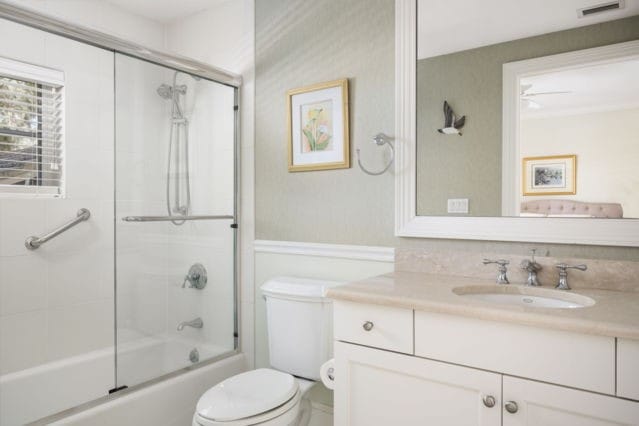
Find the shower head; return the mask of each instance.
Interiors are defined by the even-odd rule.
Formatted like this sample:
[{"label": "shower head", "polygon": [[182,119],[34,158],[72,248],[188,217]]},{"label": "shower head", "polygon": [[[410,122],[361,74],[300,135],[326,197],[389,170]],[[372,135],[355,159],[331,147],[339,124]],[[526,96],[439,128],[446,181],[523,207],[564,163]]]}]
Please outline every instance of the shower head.
[{"label": "shower head", "polygon": [[173,95],[173,87],[168,85],[169,84],[163,84],[158,87],[157,91],[158,95],[164,99],[172,99]]}]

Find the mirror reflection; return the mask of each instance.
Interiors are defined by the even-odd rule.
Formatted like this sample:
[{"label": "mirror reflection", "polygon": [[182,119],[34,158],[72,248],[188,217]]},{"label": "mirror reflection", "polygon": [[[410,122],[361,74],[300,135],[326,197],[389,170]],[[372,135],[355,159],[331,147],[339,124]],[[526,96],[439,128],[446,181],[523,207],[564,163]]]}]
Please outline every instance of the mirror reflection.
[{"label": "mirror reflection", "polygon": [[[639,0],[607,3],[607,8],[586,0],[555,1],[551,0],[490,0],[486,2],[467,0],[444,1],[418,0],[417,116],[417,214],[424,216],[499,216],[597,218],[639,218]],[[602,50],[615,52],[612,58],[603,59]],[[599,49],[596,55],[584,54],[585,49]],[[493,13],[500,9],[499,20]]]}]

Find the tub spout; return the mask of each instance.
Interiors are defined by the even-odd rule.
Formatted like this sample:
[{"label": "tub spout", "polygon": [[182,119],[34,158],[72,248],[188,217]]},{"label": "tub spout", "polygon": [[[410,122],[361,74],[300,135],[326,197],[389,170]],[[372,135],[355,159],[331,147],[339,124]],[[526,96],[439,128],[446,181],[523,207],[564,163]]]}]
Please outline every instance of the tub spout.
[{"label": "tub spout", "polygon": [[183,330],[185,326],[196,328],[202,328],[203,326],[203,322],[202,320],[199,316],[198,318],[188,321],[181,322],[177,327],[177,331],[181,331]]}]

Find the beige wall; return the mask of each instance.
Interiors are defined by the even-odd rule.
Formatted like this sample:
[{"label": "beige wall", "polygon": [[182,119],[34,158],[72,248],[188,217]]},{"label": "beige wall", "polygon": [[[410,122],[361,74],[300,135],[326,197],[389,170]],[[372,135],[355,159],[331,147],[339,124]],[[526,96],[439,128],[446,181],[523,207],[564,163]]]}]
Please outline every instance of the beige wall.
[{"label": "beige wall", "polygon": [[380,153],[370,140],[377,132],[394,133],[394,0],[256,0],[256,7],[256,231],[258,239],[317,241],[348,243],[392,245],[391,230],[393,219],[392,199],[394,178],[389,174],[374,178],[366,175],[357,168],[316,172],[288,173],[287,168],[286,115],[285,92],[290,89],[340,78],[348,78],[350,85],[350,104],[351,144],[353,148],[361,147],[363,158],[371,168],[379,166],[374,161]]},{"label": "beige wall", "polygon": [[[256,0],[256,147],[256,238],[263,239],[389,246],[407,246],[435,249],[524,253],[533,246],[558,256],[639,260],[639,249],[611,248],[568,245],[530,244],[395,238],[394,233],[394,194],[392,172],[376,178],[366,175],[356,166],[347,170],[294,173],[287,173],[285,92],[289,89],[348,76],[350,80],[351,144],[353,148],[361,147],[364,161],[372,168],[380,164],[381,152],[368,141],[378,131],[394,134],[394,0]],[[589,36],[585,34],[563,49],[571,50],[598,43],[605,44],[639,37],[636,21],[627,24],[614,34],[605,34],[601,28]],[[530,51],[527,56],[547,55],[546,50]],[[475,119],[470,116],[468,128]]]},{"label": "beige wall", "polygon": [[[504,63],[638,39],[639,35],[639,16],[631,18],[528,38],[425,59],[418,61],[417,142],[418,185],[417,210],[420,215],[447,215],[447,198],[469,198],[470,216],[501,216],[502,67]],[[458,114],[468,116],[462,137],[443,135],[436,131],[443,125],[442,105],[444,100],[448,100]]]},{"label": "beige wall", "polygon": [[[639,198],[636,193],[639,186],[639,174],[637,170],[637,160],[639,156],[639,109],[627,109],[596,112],[585,114],[539,118],[522,119],[520,126],[521,156],[526,157],[571,154],[577,155],[577,164],[576,195],[561,196],[557,198],[591,202],[621,203],[625,218],[639,218]],[[521,201],[530,201],[535,199],[554,198],[546,196],[523,196]]]}]

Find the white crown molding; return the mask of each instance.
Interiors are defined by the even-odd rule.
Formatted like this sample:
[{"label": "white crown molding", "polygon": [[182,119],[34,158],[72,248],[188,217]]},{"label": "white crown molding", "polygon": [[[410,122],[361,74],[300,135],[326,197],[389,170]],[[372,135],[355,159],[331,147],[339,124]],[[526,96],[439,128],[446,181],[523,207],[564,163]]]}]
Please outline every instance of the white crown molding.
[{"label": "white crown molding", "polygon": [[[432,217],[416,215],[416,113],[417,9],[416,0],[396,0],[396,118],[395,201],[395,235],[401,237],[443,238],[502,241],[517,241],[616,246],[639,246],[639,219],[578,219],[548,218],[492,217],[452,217],[446,216]],[[615,55],[604,48],[569,53],[575,67],[584,61],[605,60],[599,53]],[[504,114],[512,114],[517,111],[519,102],[517,95],[514,102],[505,99]],[[512,161],[516,165],[517,152],[512,149],[503,156],[503,161]],[[504,145],[512,144],[512,130],[504,131]],[[519,176],[507,182],[509,187],[518,188]],[[639,42],[629,42],[624,48],[631,48],[632,43],[639,46]],[[552,69],[551,64],[545,63],[545,70]],[[550,56],[545,59],[552,62],[554,57]],[[511,202],[507,196],[503,204]]]},{"label": "white crown molding", "polygon": [[266,253],[283,254],[335,258],[357,260],[364,260],[393,263],[395,260],[395,249],[391,247],[364,246],[354,245],[331,244],[300,242],[264,240],[255,240],[253,244],[255,253]]}]

